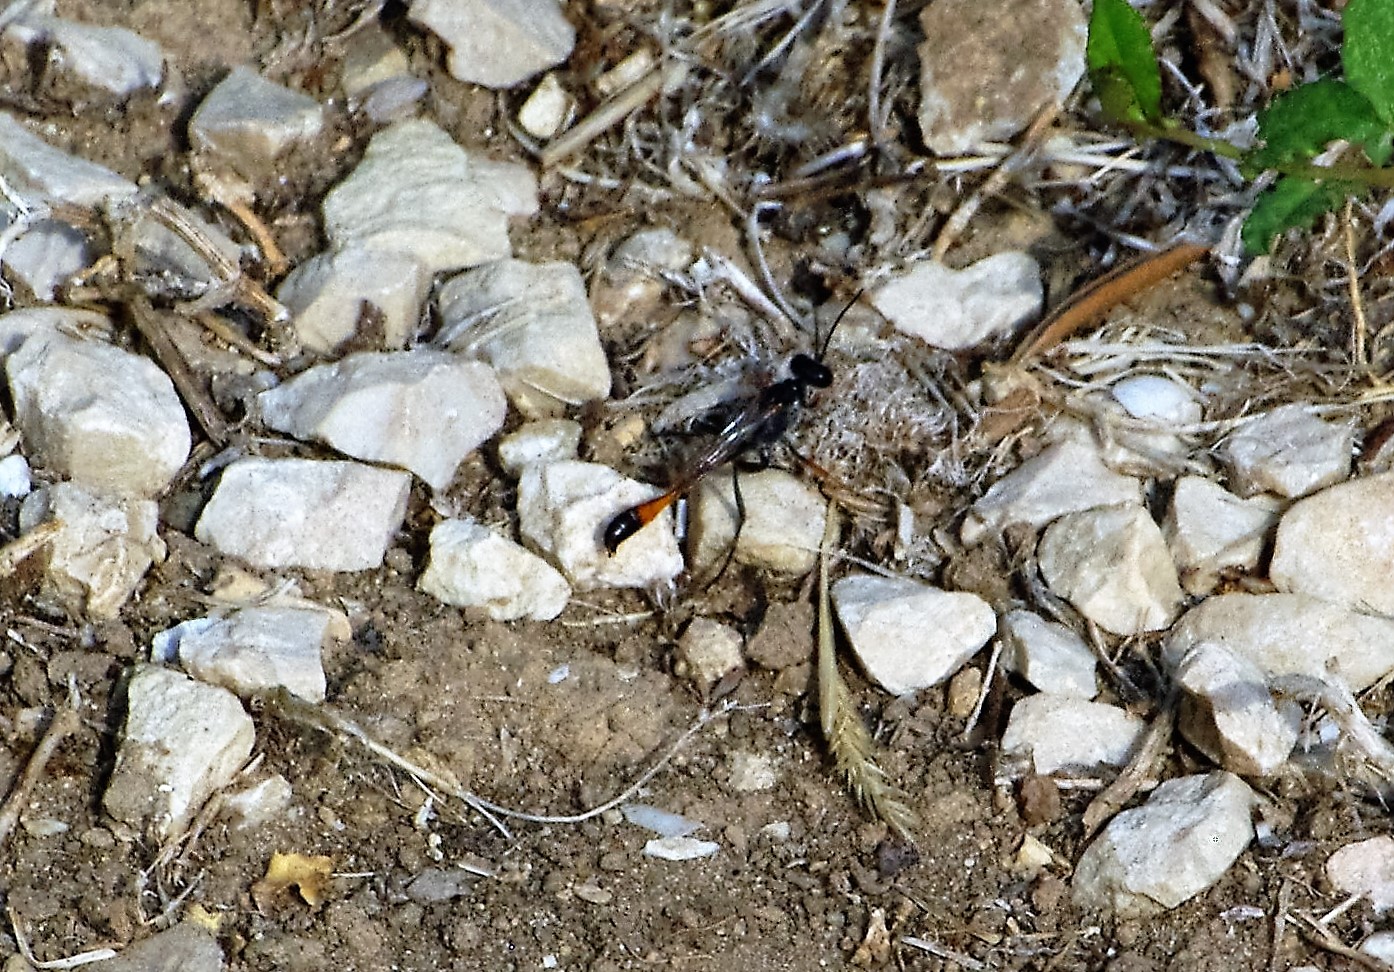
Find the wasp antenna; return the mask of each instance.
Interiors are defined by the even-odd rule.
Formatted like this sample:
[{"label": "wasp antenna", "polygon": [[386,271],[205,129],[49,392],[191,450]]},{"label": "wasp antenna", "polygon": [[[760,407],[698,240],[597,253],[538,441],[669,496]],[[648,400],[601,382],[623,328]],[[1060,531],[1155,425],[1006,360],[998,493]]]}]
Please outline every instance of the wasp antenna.
[{"label": "wasp antenna", "polygon": [[825,357],[835,330],[852,307],[858,302],[865,292],[865,288],[861,287],[842,309],[834,320],[817,351],[816,360],[822,362]]}]

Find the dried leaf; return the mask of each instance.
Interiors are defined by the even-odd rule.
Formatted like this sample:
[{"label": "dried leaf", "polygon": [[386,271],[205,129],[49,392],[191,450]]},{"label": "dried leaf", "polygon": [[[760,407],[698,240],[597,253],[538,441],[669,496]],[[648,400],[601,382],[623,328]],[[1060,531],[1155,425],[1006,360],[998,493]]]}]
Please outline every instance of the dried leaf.
[{"label": "dried leaf", "polygon": [[259,910],[265,912],[288,888],[295,887],[303,901],[312,907],[317,907],[324,902],[332,870],[332,859],[327,856],[310,856],[293,853],[287,854],[274,852],[264,877],[252,886],[251,894]]}]

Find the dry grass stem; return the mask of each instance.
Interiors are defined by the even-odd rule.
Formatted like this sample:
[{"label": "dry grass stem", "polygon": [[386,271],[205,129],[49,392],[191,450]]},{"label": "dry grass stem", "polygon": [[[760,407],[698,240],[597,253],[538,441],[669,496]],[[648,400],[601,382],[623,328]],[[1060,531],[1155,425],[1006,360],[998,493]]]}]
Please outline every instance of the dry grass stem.
[{"label": "dry grass stem", "polygon": [[18,781],[0,807],[0,849],[5,846],[28,802],[30,793],[42,778],[50,761],[63,741],[81,728],[80,710],[81,702],[74,680],[70,675],[68,685],[68,705],[57,711],[43,736],[31,755]]}]

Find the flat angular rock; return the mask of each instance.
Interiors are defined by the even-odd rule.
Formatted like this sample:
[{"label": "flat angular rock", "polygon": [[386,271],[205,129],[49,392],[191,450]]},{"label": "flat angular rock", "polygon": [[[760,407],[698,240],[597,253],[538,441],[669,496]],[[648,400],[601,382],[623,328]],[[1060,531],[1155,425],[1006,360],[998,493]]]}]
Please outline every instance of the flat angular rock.
[{"label": "flat angular rock", "polygon": [[167,549],[157,533],[158,507],[154,501],[99,492],[78,483],[64,481],[29,494],[20,510],[20,530],[26,533],[45,522],[60,523],[49,545],[44,590],[69,610],[95,620],[115,618],[155,560],[163,560]]},{"label": "flat angular rock", "polygon": [[575,42],[575,31],[555,0],[412,0],[408,13],[410,19],[437,34],[451,50],[448,62],[450,73],[459,80],[492,88],[509,88],[565,60],[570,54]]},{"label": "flat angular rock", "polygon": [[1300,708],[1289,700],[1280,705],[1269,691],[1264,671],[1250,660],[1217,643],[1201,642],[1191,649],[1182,659],[1175,672],[1175,681],[1185,693],[1181,702],[1179,730],[1196,747],[1227,770],[1243,776],[1262,777],[1274,774],[1287,760],[1297,742],[1301,716]]},{"label": "flat angular rock", "polygon": [[868,675],[888,692],[900,696],[946,681],[994,635],[997,620],[990,606],[976,595],[962,592],[947,592],[912,580],[853,574],[834,583],[831,592],[833,607],[853,649]]},{"label": "flat angular rock", "polygon": [[325,700],[326,684],[320,654],[335,627],[335,617],[330,611],[283,607],[248,607],[223,617],[200,618],[183,623],[155,637],[161,657],[175,656],[183,670],[204,682],[219,685],[243,697],[279,687],[316,704]]},{"label": "flat angular rock", "polygon": [[1039,528],[1064,514],[1104,506],[1142,502],[1141,484],[1136,479],[1113,472],[1102,462],[1096,449],[1074,440],[1066,440],[1050,446],[999,480],[973,505],[962,527],[961,535],[965,544],[975,544],[1012,524],[1023,523]]},{"label": "flat angular rock", "polygon": [[919,338],[934,347],[955,350],[968,349],[992,338],[1011,334],[1023,323],[1040,312],[1043,299],[1040,269],[1033,257],[1021,252],[1004,252],[986,258],[958,271],[933,261],[918,262],[907,274],[894,278],[872,291],[869,298],[873,306],[901,331]]},{"label": "flat angular rock", "polygon": [[1394,670],[1394,620],[1361,613],[1305,595],[1232,593],[1208,597],[1180,619],[1164,644],[1163,661],[1173,671],[1190,649],[1203,642],[1218,642],[1253,663],[1269,676],[1304,675],[1323,680],[1335,679],[1357,694]]},{"label": "flat angular rock", "polygon": [[952,0],[930,4],[919,14],[925,40],[918,48],[920,63],[920,126],[927,145],[938,155],[960,155],[986,142],[1005,141],[1024,129],[1047,104],[1062,104],[1083,75],[1087,28],[1081,6],[1071,0]]},{"label": "flat angular rock", "polygon": [[324,110],[315,99],[268,80],[249,68],[237,66],[202,101],[188,124],[189,138],[195,148],[221,160],[245,177],[268,176],[273,162],[296,144],[313,140],[324,128]]},{"label": "flat angular rock", "polygon": [[250,756],[255,737],[254,724],[233,693],[158,666],[142,665],[129,682],[126,719],[111,779],[103,797],[103,807],[114,817],[146,832],[157,845],[182,832],[208,797],[231,781]]},{"label": "flat angular rock", "polygon": [[1168,628],[1181,609],[1184,599],[1175,566],[1157,525],[1141,505],[1126,504],[1067,514],[1054,521],[1045,531],[1037,548],[1041,572],[1051,590],[1071,603],[1079,611],[1108,632],[1126,636]]},{"label": "flat angular rock", "polygon": [[534,264],[518,260],[502,260],[452,277],[441,288],[437,299],[443,325],[435,343],[458,353],[488,361],[494,367],[510,396],[516,400],[521,393],[538,392],[569,405],[607,397],[610,390],[610,371],[579,270],[570,262]]},{"label": "flat angular rock", "polygon": [[72,225],[56,220],[39,220],[3,249],[3,263],[10,279],[22,282],[40,301],[53,301],[57,290],[75,274],[91,265],[95,257],[86,237]]},{"label": "flat angular rock", "polygon": [[[277,289],[277,298],[291,314],[295,334],[305,349],[320,353],[331,352],[353,337],[388,350],[401,350],[414,336],[431,283],[430,272],[415,258],[406,254],[376,251],[351,244],[342,249],[319,254],[300,264]],[[357,334],[363,320],[365,303],[374,309],[381,334]]]},{"label": "flat angular rock", "polygon": [[1280,591],[1313,596],[1363,612],[1394,616],[1394,472],[1351,480],[1332,486],[1294,504],[1280,517],[1268,576]]},{"label": "flat angular rock", "polygon": [[1098,693],[1095,674],[1097,662],[1094,654],[1079,635],[1064,625],[1049,621],[1034,612],[1019,609],[1007,613],[1001,620],[1000,633],[1004,649],[1003,661],[1008,670],[1017,672],[1040,692],[1091,699]]},{"label": "flat angular rock", "polygon": [[692,496],[689,541],[690,558],[697,571],[719,570],[730,553],[736,563],[790,575],[806,574],[815,567],[827,514],[827,500],[811,485],[785,470],[769,469],[740,475],[739,486],[746,514],[742,519],[735,498],[735,485],[728,471],[719,471],[705,478]]},{"label": "flat angular rock", "polygon": [[1384,915],[1394,908],[1394,839],[1386,834],[1344,845],[1329,857],[1325,867],[1326,874],[1332,885],[1344,895],[1359,895],[1369,899],[1377,914]]},{"label": "flat angular rock", "polygon": [[1118,814],[1086,850],[1075,868],[1072,892],[1075,905],[1081,909],[1110,911],[1120,918],[1144,917],[1174,908],[1215,884],[1247,847],[1254,835],[1250,812],[1256,796],[1238,776],[1224,772],[1171,779],[1159,785],[1143,806]]},{"label": "flat angular rock", "polygon": [[14,191],[27,200],[68,203],[85,208],[98,208],[108,202],[134,197],[139,191],[135,184],[106,168],[58,149],[32,133],[9,114],[0,112],[0,172]]},{"label": "flat angular rock", "polygon": [[675,662],[675,673],[692,681],[704,699],[717,685],[744,668],[743,637],[734,627],[706,618],[697,618],[690,623],[678,640]]},{"label": "flat angular rock", "polygon": [[493,620],[504,621],[520,619],[551,620],[560,614],[569,599],[571,589],[563,576],[539,557],[472,519],[463,518],[439,522],[431,531],[429,561],[417,585],[420,590],[452,606],[484,608]]},{"label": "flat angular rock", "polygon": [[489,365],[425,348],[402,352],[366,352],[312,368],[257,398],[266,425],[301,439],[320,441],[349,456],[407,468],[436,490],[448,486],[462,460],[501,429],[508,405]]},{"label": "flat angular rock", "polygon": [[1101,766],[1123,766],[1129,760],[1145,725],[1142,719],[1118,707],[1071,697],[1041,693],[1023,698],[1013,707],[1002,741],[1003,756],[1029,763],[1028,770],[1042,776],[1060,772],[1094,772]]},{"label": "flat angular rock", "polygon": [[579,423],[566,419],[542,419],[527,423],[514,432],[501,438],[498,444],[499,460],[507,472],[518,477],[527,466],[535,463],[572,460],[577,457],[582,429]]},{"label": "flat angular rock", "polygon": [[4,32],[28,46],[42,45],[50,70],[60,71],[78,82],[116,98],[126,98],[139,91],[157,88],[164,77],[164,55],[158,45],[125,28],[97,26],[40,14],[30,14],[19,17]]},{"label": "flat angular rock", "polygon": [[222,950],[212,933],[188,921],[181,921],[169,929],[128,945],[115,957],[100,964],[103,972],[222,972],[225,966]]},{"label": "flat angular rock", "polygon": [[538,206],[535,179],[525,167],[470,156],[433,122],[409,118],[374,135],[358,167],[326,196],[322,207],[326,234],[338,250],[356,243],[373,252],[401,253],[413,258],[431,273],[477,265],[512,255],[506,226],[509,215],[532,215]]},{"label": "flat angular rock", "polygon": [[651,486],[624,477],[605,465],[572,461],[533,464],[524,469],[518,488],[518,512],[521,537],[559,569],[576,590],[616,587],[649,588],[671,582],[684,568],[674,531],[671,511],[667,511],[624,542],[613,556],[602,545],[603,531],[616,514],[659,493]]},{"label": "flat angular rock", "polygon": [[1182,585],[1192,596],[1206,594],[1215,588],[1226,571],[1248,572],[1257,567],[1268,536],[1279,518],[1273,500],[1262,496],[1244,500],[1204,477],[1186,476],[1177,480],[1163,527],[1163,534],[1180,574]]},{"label": "flat angular rock", "polygon": [[715,855],[720,849],[720,845],[715,842],[688,836],[675,836],[651,839],[645,845],[643,853],[647,856],[675,862],[692,860]]},{"label": "flat angular rock", "polygon": [[410,486],[409,474],[345,461],[246,458],[228,466],[195,527],[195,537],[227,555],[238,557],[257,567],[296,567],[332,571],[353,571],[377,568],[404,518]]},{"label": "flat angular rock", "polygon": [[99,489],[128,495],[155,496],[167,486],[190,455],[191,437],[182,404],[168,376],[150,360],[98,340],[82,340],[55,333],[31,337],[4,361],[17,420],[30,455],[50,470]]},{"label": "flat angular rock", "polygon": [[1231,490],[1243,497],[1266,491],[1290,498],[1300,497],[1343,480],[1350,475],[1354,443],[1354,428],[1348,423],[1330,423],[1313,414],[1309,406],[1295,403],[1278,407],[1245,424],[1219,446],[1218,455],[1229,469]]}]

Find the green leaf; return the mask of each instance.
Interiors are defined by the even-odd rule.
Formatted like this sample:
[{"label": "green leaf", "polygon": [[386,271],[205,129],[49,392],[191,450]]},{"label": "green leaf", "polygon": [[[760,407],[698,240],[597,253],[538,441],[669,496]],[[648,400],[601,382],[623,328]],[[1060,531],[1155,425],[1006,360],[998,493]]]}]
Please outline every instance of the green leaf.
[{"label": "green leaf", "polygon": [[1086,49],[1086,59],[1090,80],[1104,110],[1111,119],[1124,124],[1157,123],[1161,120],[1161,83],[1158,63],[1152,49],[1150,33],[1140,15],[1124,0],[1095,0],[1090,19]]},{"label": "green leaf", "polygon": [[1387,124],[1394,126],[1394,4],[1387,0],[1350,0],[1343,14],[1345,37],[1342,52],[1342,59],[1346,78],[1351,86],[1367,98],[1375,111]]},{"label": "green leaf", "polygon": [[1275,237],[1288,229],[1310,227],[1320,215],[1338,208],[1348,196],[1360,194],[1361,186],[1347,181],[1333,180],[1320,182],[1296,177],[1283,177],[1259,197],[1241,232],[1241,237],[1247,254],[1256,255],[1267,253]]},{"label": "green leaf", "polygon": [[1292,161],[1304,161],[1318,153],[1332,140],[1345,139],[1365,147],[1367,155],[1378,165],[1388,153],[1389,131],[1368,100],[1348,84],[1335,79],[1326,78],[1296,88],[1278,97],[1258,118],[1258,135],[1267,144],[1251,154],[1245,162],[1246,169],[1256,172],[1277,167]]}]

